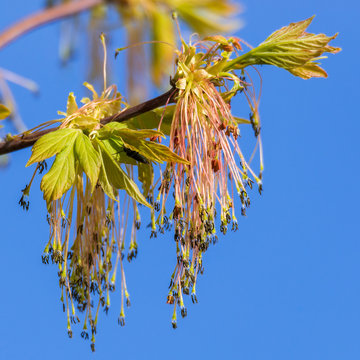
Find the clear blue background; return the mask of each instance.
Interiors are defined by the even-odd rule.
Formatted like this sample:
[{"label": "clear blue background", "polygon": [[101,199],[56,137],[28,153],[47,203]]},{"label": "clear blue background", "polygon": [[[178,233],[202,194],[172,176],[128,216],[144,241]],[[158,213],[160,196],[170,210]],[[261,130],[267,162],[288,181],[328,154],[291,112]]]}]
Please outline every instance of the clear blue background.
[{"label": "clear blue background", "polygon": [[[13,153],[9,167],[0,171],[0,275],[0,359],[73,359],[77,358],[174,359],[192,358],[197,359],[287,360],[360,359],[360,312],[359,159],[358,136],[360,129],[358,112],[359,82],[359,2],[347,0],[339,1],[305,0],[297,2],[279,0],[267,1],[243,1],[247,9],[243,15],[246,26],[237,34],[255,46],[277,28],[316,14],[316,18],[310,28],[311,32],[341,33],[334,44],[343,48],[343,52],[322,62],[329,75],[328,79],[300,80],[279,69],[262,67],[264,84],[261,111],[265,159],[264,192],[261,198],[253,191],[253,204],[246,218],[240,218],[240,232],[229,234],[207,252],[205,258],[205,272],[198,284],[199,305],[188,304],[188,318],[179,320],[179,328],[174,332],[170,323],[172,308],[165,304],[168,281],[175,259],[174,243],[169,235],[150,240],[147,233],[142,233],[139,243],[139,257],[125,269],[133,306],[126,313],[126,327],[117,326],[120,296],[113,296],[109,316],[101,315],[96,344],[97,351],[92,355],[88,344],[80,338],[81,327],[74,328],[74,337],[70,341],[66,332],[66,318],[62,311],[55,267],[42,265],[40,256],[48,237],[45,209],[37,183],[32,190],[30,211],[26,214],[17,204],[21,190],[30,178],[32,171],[23,167],[30,153],[29,149]],[[80,97],[85,94],[81,85],[86,79],[85,43],[80,46],[75,60],[66,68],[59,67],[58,50],[59,25],[55,24],[26,35],[0,52],[0,66],[37,80],[41,89],[40,97],[34,99],[26,90],[12,85],[23,118],[29,127],[56,117],[56,111],[65,108],[67,92],[73,91]],[[44,1],[2,0],[0,29],[39,9]],[[118,69],[118,83],[123,87],[125,75]],[[121,32],[112,47],[123,46]]]}]

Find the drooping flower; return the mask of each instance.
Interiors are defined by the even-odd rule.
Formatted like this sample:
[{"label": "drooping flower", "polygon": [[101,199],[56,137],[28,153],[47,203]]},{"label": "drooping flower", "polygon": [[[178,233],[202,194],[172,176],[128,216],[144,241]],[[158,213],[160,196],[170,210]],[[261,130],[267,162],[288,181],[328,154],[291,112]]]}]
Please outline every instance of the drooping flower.
[{"label": "drooping flower", "polygon": [[[217,242],[216,220],[220,217],[220,231],[225,235],[230,225],[232,230],[237,230],[238,226],[235,209],[236,205],[235,197],[239,195],[241,202],[241,213],[245,216],[246,209],[250,204],[248,192],[255,180],[261,191],[261,175],[256,175],[246,160],[237,141],[240,134],[237,119],[232,115],[229,99],[238,92],[245,91],[245,86],[251,86],[246,81],[231,73],[212,74],[209,70],[223,57],[241,48],[238,38],[210,37],[203,41],[188,45],[183,42],[182,51],[178,53],[177,65],[178,70],[172,81],[178,90],[170,132],[170,148],[181,157],[188,160],[190,164],[168,163],[163,175],[158,197],[160,214],[157,221],[160,230],[164,225],[164,219],[174,221],[174,236],[177,252],[177,264],[171,278],[171,284],[167,302],[180,307],[182,317],[186,316],[183,294],[187,295],[191,293],[193,302],[197,302],[196,291],[197,274],[203,270],[202,257],[210,244]],[[166,205],[172,185],[174,193],[174,206],[167,218]],[[176,312],[174,308],[173,324],[176,324]],[[230,81],[234,82],[231,89],[227,88]],[[250,125],[250,121],[242,120]]]},{"label": "drooping flower", "polygon": [[[237,52],[242,51],[242,40],[234,37],[210,36],[201,41],[187,45],[183,40],[181,51],[177,52],[177,71],[171,82],[178,90],[170,132],[170,148],[181,157],[187,159],[190,164],[178,163],[169,163],[162,177],[158,199],[160,213],[157,220],[153,219],[153,230],[156,223],[161,231],[168,219],[174,221],[174,227],[177,255],[177,263],[172,276],[167,302],[174,305],[173,326],[176,327],[176,305],[180,306],[182,317],[187,316],[182,294],[187,295],[191,292],[193,302],[197,302],[196,289],[197,274],[203,270],[202,258],[209,245],[217,241],[216,222],[220,223],[220,231],[225,235],[230,224],[233,230],[237,230],[236,205],[236,194],[240,198],[242,215],[246,214],[246,209],[250,204],[249,191],[255,182],[261,194],[263,165],[260,132],[261,127],[258,109],[259,100],[252,80],[246,68],[261,64],[269,64],[284,68],[294,75],[304,78],[326,76],[326,72],[318,66],[317,61],[324,52],[335,53],[341,49],[327,45],[336,35],[329,37],[323,34],[316,35],[304,32],[313,19],[311,18],[300,22],[291,24],[275,32],[257,47],[240,56]],[[260,154],[260,172],[256,175],[250,166],[253,155],[247,160],[239,146],[238,140],[240,133],[238,127],[238,123],[248,123],[253,128]],[[230,100],[238,93],[243,93],[250,109],[250,120],[235,118],[231,112]],[[172,186],[174,193],[174,207],[168,216],[166,206]]]}]

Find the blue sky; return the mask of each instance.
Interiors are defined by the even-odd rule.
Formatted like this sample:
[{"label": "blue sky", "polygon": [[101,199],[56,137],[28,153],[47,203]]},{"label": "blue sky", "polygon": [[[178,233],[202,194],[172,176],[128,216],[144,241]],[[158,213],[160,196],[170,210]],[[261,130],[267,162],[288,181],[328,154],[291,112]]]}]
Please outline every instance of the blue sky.
[{"label": "blue sky", "polygon": [[[204,274],[198,283],[199,305],[189,305],[187,319],[179,319],[179,327],[175,332],[171,327],[171,307],[165,304],[168,282],[175,259],[174,243],[168,235],[151,240],[145,230],[139,237],[139,257],[126,268],[127,279],[133,305],[126,312],[127,325],[123,328],[117,325],[120,297],[113,296],[109,316],[102,315],[96,342],[97,350],[93,355],[89,347],[80,337],[80,329],[74,328],[74,337],[70,341],[66,332],[66,318],[62,311],[55,267],[45,267],[41,262],[41,254],[48,237],[45,208],[37,182],[32,190],[30,211],[26,213],[17,204],[22,189],[31,176],[31,170],[23,168],[30,154],[29,149],[13,153],[9,167],[0,170],[0,231],[2,246],[0,253],[1,290],[0,305],[0,359],[72,359],[79,356],[97,359],[121,357],[129,360],[142,359],[181,359],[187,356],[200,359],[283,360],[360,359],[360,288],[359,183],[360,177],[358,139],[360,128],[356,109],[359,92],[358,40],[355,36],[360,7],[357,1],[328,2],[319,0],[295,2],[276,0],[271,1],[243,1],[246,10],[242,16],[247,25],[237,34],[255,46],[274,30],[291,22],[317,15],[310,28],[311,32],[340,33],[333,45],[343,47],[342,52],[322,62],[329,75],[328,79],[300,80],[279,69],[262,67],[263,89],[261,112],[265,160],[264,195],[251,194],[253,201],[247,217],[239,220],[240,231],[220,237],[220,242],[206,252]],[[58,56],[59,25],[51,25],[24,36],[0,52],[0,66],[38,81],[41,94],[35,98],[22,88],[12,87],[24,119],[29,127],[56,117],[56,111],[64,109],[68,92],[73,91],[80,96],[85,94],[81,84],[86,80],[86,58],[81,55],[84,45],[80,46],[78,56],[65,68],[60,66]],[[3,4],[0,29],[41,7],[43,1],[16,0]],[[124,46],[119,33],[113,47]],[[117,70],[119,84],[123,87],[124,74]],[[238,107],[233,104],[234,114]]]}]

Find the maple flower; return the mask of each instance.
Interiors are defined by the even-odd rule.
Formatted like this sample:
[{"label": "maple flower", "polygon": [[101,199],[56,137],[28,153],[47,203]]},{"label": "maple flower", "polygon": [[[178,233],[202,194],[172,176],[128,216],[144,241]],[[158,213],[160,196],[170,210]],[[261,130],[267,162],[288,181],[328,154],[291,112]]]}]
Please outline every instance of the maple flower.
[{"label": "maple flower", "polygon": [[[256,181],[261,190],[261,174],[257,177],[247,162],[237,142],[239,135],[238,123],[231,113],[229,99],[239,91],[244,91],[244,81],[232,74],[214,75],[208,71],[221,57],[220,53],[231,52],[241,48],[238,38],[209,37],[203,41],[188,45],[183,42],[182,51],[178,53],[177,65],[178,70],[172,81],[178,91],[170,133],[170,149],[183,158],[188,160],[189,164],[169,162],[162,177],[158,199],[161,203],[158,224],[162,228],[166,211],[165,203],[168,197],[171,183],[174,190],[174,207],[169,217],[174,223],[174,236],[177,246],[177,264],[173,274],[167,303],[179,304],[182,316],[187,316],[182,294],[192,295],[193,302],[197,302],[196,295],[196,284],[197,274],[202,271],[202,255],[212,243],[217,243],[215,223],[216,217],[220,217],[220,231],[225,235],[230,224],[233,230],[237,230],[238,226],[235,211],[235,195],[240,197],[243,216],[250,203],[247,190]],[[225,83],[224,79],[235,82],[233,88],[226,92],[220,92],[219,88]],[[177,322],[173,319],[173,325]]]},{"label": "maple flower", "polygon": [[[327,45],[336,35],[329,37],[323,34],[316,35],[304,32],[313,18],[288,25],[275,32],[257,47],[240,56],[237,52],[242,51],[242,40],[235,37],[209,36],[203,40],[187,44],[182,40],[182,50],[177,52],[177,71],[171,83],[178,90],[170,131],[170,149],[190,163],[168,163],[162,178],[156,207],[160,212],[158,219],[152,221],[162,230],[168,219],[174,221],[174,238],[176,242],[177,262],[171,281],[167,302],[174,305],[173,327],[176,323],[176,305],[180,306],[182,317],[187,313],[183,300],[183,294],[189,295],[191,289],[192,302],[197,302],[196,289],[197,274],[203,271],[202,256],[211,243],[215,244],[218,240],[215,223],[216,218],[220,218],[220,231],[225,235],[231,222],[232,231],[238,229],[236,214],[236,195],[240,198],[242,215],[246,215],[246,210],[250,205],[249,191],[255,182],[261,194],[263,165],[260,132],[261,127],[258,109],[259,100],[255,93],[254,85],[246,69],[255,65],[269,64],[286,69],[294,75],[307,79],[311,77],[326,77],[326,72],[318,66],[317,61],[324,52],[335,53],[341,49]],[[252,125],[260,152],[260,170],[257,176],[250,166],[251,158],[247,161],[237,141],[240,134],[238,127],[239,122]],[[230,99],[239,93],[244,93],[250,109],[250,120],[235,118],[231,112]],[[166,206],[171,184],[174,190],[174,206],[170,215],[166,218]]]}]

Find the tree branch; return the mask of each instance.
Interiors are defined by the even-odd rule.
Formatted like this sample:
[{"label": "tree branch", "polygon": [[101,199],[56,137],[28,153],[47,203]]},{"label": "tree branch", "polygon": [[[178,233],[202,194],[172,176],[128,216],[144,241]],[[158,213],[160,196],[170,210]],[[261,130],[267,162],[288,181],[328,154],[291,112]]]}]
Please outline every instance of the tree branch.
[{"label": "tree branch", "polygon": [[70,16],[91,8],[102,3],[104,0],[84,0],[80,1],[75,1],[63,3],[48,9],[42,10],[23,19],[6,29],[0,33],[0,49],[7,45],[14,40],[20,36],[38,27],[59,19]]},{"label": "tree branch", "polygon": [[[175,102],[175,97],[178,90],[173,88],[159,96],[132,107],[127,108],[120,112],[109,117],[103,118],[100,122],[103,126],[112,121],[123,122],[130,119],[167,104]],[[58,129],[58,127],[57,127],[35,132],[27,135],[17,135],[11,140],[0,142],[0,155],[9,153],[32,146],[38,139],[45,135]]]}]

